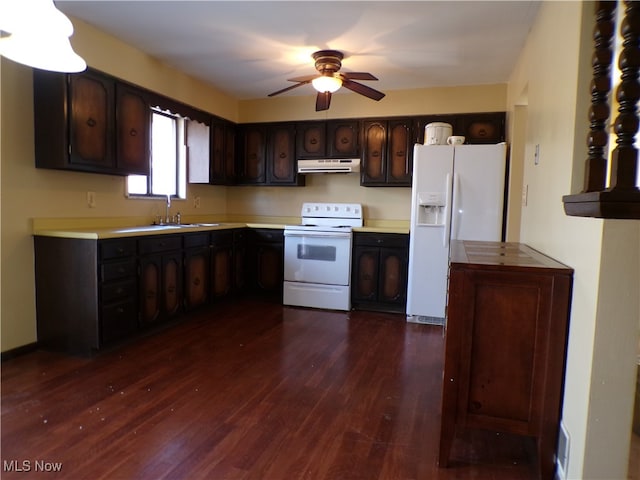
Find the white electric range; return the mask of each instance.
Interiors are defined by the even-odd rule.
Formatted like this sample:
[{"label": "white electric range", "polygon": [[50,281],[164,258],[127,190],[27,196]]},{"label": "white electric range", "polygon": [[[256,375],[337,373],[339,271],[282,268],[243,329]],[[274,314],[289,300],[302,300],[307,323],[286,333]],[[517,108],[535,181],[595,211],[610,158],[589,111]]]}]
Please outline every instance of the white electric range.
[{"label": "white electric range", "polygon": [[349,311],[351,306],[350,298],[352,229],[363,225],[362,205],[358,204],[336,203],[304,203],[301,210],[301,225],[286,225],[284,232],[284,275],[283,304],[290,305]]}]

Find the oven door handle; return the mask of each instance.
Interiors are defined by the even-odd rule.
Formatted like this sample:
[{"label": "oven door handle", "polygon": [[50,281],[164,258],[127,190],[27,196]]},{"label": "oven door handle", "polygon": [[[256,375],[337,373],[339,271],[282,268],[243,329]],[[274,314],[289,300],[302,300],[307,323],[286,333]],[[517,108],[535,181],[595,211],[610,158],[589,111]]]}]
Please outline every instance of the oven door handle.
[{"label": "oven door handle", "polygon": [[328,233],[302,232],[289,232],[285,231],[284,234],[285,237],[295,237],[318,238],[351,238],[351,233],[343,232]]}]

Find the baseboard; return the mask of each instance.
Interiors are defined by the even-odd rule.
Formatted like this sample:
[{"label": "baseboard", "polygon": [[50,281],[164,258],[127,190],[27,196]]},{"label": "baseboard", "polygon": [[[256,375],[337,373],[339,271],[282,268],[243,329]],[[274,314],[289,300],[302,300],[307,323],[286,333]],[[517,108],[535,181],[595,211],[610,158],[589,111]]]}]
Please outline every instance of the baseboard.
[{"label": "baseboard", "polygon": [[36,342],[28,344],[16,348],[5,351],[0,353],[0,361],[3,362],[35,351],[38,349],[38,345]]}]

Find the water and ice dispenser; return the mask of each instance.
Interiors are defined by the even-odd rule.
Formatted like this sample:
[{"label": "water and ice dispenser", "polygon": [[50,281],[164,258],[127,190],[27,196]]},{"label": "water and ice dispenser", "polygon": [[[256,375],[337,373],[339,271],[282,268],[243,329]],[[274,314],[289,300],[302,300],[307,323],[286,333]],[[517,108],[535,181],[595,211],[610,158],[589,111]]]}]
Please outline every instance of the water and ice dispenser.
[{"label": "water and ice dispenser", "polygon": [[419,208],[417,214],[418,214],[417,223],[419,225],[445,225],[445,194],[442,192],[418,192],[417,196],[417,200]]}]

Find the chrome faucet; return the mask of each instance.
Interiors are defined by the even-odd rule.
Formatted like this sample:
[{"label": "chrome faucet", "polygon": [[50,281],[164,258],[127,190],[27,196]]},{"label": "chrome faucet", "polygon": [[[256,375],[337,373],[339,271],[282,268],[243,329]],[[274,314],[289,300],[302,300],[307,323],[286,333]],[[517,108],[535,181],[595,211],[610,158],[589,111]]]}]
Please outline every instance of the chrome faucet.
[{"label": "chrome faucet", "polygon": [[169,194],[167,194],[166,203],[166,212],[165,223],[167,224],[171,223],[170,213],[171,201],[171,195]]}]

